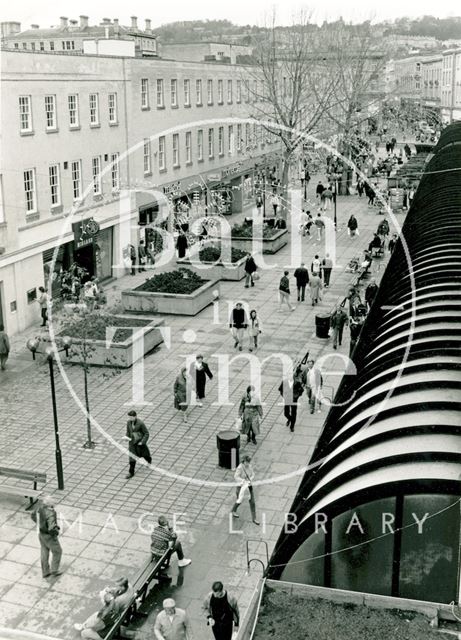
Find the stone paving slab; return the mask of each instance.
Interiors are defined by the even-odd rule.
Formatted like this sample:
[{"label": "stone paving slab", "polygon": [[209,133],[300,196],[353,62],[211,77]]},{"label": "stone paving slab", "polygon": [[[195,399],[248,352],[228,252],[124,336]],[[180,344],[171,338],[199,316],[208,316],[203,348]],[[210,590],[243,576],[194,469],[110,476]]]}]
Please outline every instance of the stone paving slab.
[{"label": "stone paving slab", "polygon": [[[318,438],[328,408],[310,416],[305,398],[301,403],[294,435],[285,426],[278,390],[280,371],[274,363],[265,370],[261,398],[266,403],[258,446],[243,444],[241,452],[254,454],[254,464],[258,479],[291,472],[291,477],[256,488],[257,507],[265,527],[256,527],[250,520],[248,505],[241,505],[240,519],[229,524],[229,513],[235,493],[232,487],[200,486],[139,465],[134,479],[126,481],[127,461],[124,444],[121,450],[95,430],[96,449],[87,452],[81,448],[86,436],[85,419],[57,374],[56,383],[66,489],[55,492],[54,443],[47,368],[42,362],[29,362],[20,348],[29,336],[15,338],[10,370],[3,376],[0,391],[0,411],[9,417],[9,442],[0,443],[0,455],[5,464],[22,467],[26,447],[29,463],[48,474],[47,490],[55,493],[59,501],[58,511],[67,521],[62,538],[64,575],[55,580],[42,580],[40,573],[39,550],[35,528],[20,499],[0,495],[0,625],[41,633],[65,640],[78,637],[71,624],[90,614],[96,606],[99,589],[121,574],[133,578],[148,555],[149,537],[140,530],[140,520],[147,528],[159,514],[183,514],[185,533],[181,535],[188,556],[193,558],[192,566],[178,572],[175,560],[172,566],[173,583],[166,589],[153,591],[150,606],[155,613],[165,593],[172,594],[191,615],[196,638],[205,638],[200,605],[213,580],[222,579],[237,596],[244,612],[260,572],[256,564],[250,575],[246,575],[245,540],[251,540],[252,555],[265,558],[264,539],[271,553],[311,452]],[[227,325],[228,313],[226,300],[250,300],[262,319],[264,331],[258,356],[265,357],[278,349],[299,358],[308,350],[314,359],[331,350],[331,342],[315,338],[314,317],[317,312],[329,312],[337,301],[343,297],[353,276],[344,272],[345,265],[366,246],[381,217],[354,196],[338,199],[337,261],[343,266],[332,273],[331,285],[318,308],[304,302],[292,313],[275,313],[278,280],[289,255],[289,246],[274,256],[265,256],[266,263],[280,265],[272,271],[263,273],[253,290],[243,289],[243,283],[221,282],[220,325],[213,324],[213,307],[209,307],[195,317],[165,317],[165,323],[172,329],[172,349],[162,346],[145,359],[145,401],[153,404],[137,408],[151,431],[150,445],[154,465],[170,473],[185,474],[194,480],[232,481],[233,473],[217,467],[216,432],[233,425],[239,400],[248,381],[248,369],[244,362],[233,365],[230,386],[231,406],[216,406],[217,381],[208,384],[205,407],[194,409],[186,426],[172,408],[172,385],[186,353],[203,352],[214,369],[213,353],[235,354]],[[93,415],[117,444],[122,442],[132,381],[131,370],[106,379],[98,369],[90,374],[90,404]],[[348,238],[345,226],[351,212],[357,215],[361,232],[359,239]],[[64,368],[75,389],[81,392],[83,379],[77,366]],[[305,263],[309,265],[314,253],[322,251],[319,243],[304,240]],[[143,274],[116,282],[113,295],[117,296],[122,288],[142,280]],[[200,342],[190,345],[181,341],[184,330],[193,328]],[[138,635],[152,640],[153,613]],[[348,352],[348,330],[339,353]],[[325,383],[337,387],[340,378],[326,378]],[[19,447],[11,447],[11,442],[28,443]]]}]

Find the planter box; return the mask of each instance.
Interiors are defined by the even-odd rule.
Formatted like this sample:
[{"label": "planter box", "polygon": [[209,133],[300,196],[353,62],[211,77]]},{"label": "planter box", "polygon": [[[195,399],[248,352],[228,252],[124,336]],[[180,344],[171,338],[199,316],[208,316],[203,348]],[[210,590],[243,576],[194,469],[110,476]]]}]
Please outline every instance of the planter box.
[{"label": "planter box", "polygon": [[128,290],[122,291],[121,299],[124,310],[128,312],[141,313],[156,313],[180,315],[189,315],[193,316],[197,314],[219,297],[219,281],[211,279],[191,294],[184,294],[162,293],[133,290]]},{"label": "planter box", "polygon": [[[142,328],[144,329],[142,342],[140,339],[134,340],[132,335],[123,342],[112,342],[108,348],[105,340],[87,340],[87,343],[91,345],[94,349],[88,359],[88,364],[92,366],[99,366],[123,368],[130,368],[134,363],[142,358],[163,342],[163,337],[159,327],[164,325],[164,320],[156,318],[150,320],[146,319],[146,323],[145,327],[136,327],[135,330]],[[72,345],[77,346],[82,342],[77,338],[73,338],[71,348],[67,359],[65,353],[61,354],[62,362],[67,362],[80,364],[81,360],[79,359],[78,354],[72,353]],[[129,315],[119,315],[115,317],[122,317],[127,320],[131,319]],[[136,321],[140,321],[138,316],[132,316]]]},{"label": "planter box", "polygon": [[218,263],[201,261],[199,264],[198,259],[193,256],[189,258],[177,259],[176,264],[176,268],[186,268],[200,276],[209,278],[213,280],[240,281],[245,277],[245,273],[244,266],[246,261],[245,257],[234,263],[224,262],[226,263]]},{"label": "planter box", "polygon": [[270,238],[245,238],[232,236],[231,241],[233,247],[244,251],[253,254],[258,247],[262,246],[262,252],[265,254],[274,254],[287,244],[288,238],[287,240],[288,233],[286,229],[281,229]]}]

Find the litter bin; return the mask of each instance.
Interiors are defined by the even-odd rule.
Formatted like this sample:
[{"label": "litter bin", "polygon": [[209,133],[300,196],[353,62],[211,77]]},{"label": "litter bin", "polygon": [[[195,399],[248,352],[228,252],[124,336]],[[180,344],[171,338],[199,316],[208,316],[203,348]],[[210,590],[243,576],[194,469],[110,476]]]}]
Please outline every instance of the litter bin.
[{"label": "litter bin", "polygon": [[330,314],[318,314],[315,318],[316,333],[316,337],[324,339],[327,339],[329,335],[330,321]]},{"label": "litter bin", "polygon": [[233,470],[239,465],[239,460],[240,434],[234,430],[226,430],[218,433],[217,435],[218,463],[220,467]]}]

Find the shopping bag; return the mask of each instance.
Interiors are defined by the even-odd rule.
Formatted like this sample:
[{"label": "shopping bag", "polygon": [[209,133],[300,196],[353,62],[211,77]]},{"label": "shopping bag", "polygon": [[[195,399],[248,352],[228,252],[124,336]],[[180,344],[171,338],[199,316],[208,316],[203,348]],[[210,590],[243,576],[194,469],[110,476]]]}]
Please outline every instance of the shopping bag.
[{"label": "shopping bag", "polygon": [[259,280],[260,278],[260,274],[258,272],[254,272],[252,276],[253,280]]},{"label": "shopping bag", "polygon": [[239,418],[236,418],[234,426],[235,430],[239,431],[240,432],[242,431],[243,421],[241,417],[237,417]]}]

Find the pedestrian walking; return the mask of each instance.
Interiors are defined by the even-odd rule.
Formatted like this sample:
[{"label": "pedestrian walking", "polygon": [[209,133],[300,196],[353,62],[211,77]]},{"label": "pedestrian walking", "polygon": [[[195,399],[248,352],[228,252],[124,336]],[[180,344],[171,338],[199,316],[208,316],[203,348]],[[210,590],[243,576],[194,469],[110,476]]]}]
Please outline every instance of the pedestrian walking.
[{"label": "pedestrian walking", "polygon": [[241,302],[237,302],[234,308],[231,313],[230,318],[229,324],[234,340],[234,348],[238,348],[241,352],[243,348],[243,342],[244,332],[248,325],[248,321],[247,317],[246,312]]},{"label": "pedestrian walking", "polygon": [[139,271],[146,271],[147,257],[146,248],[143,240],[140,240],[138,248],[139,263],[140,263]]},{"label": "pedestrian walking", "polygon": [[388,249],[391,254],[394,250],[397,243],[398,237],[398,235],[394,233],[389,241],[388,245]]},{"label": "pedestrian walking", "polygon": [[87,307],[90,312],[94,310],[95,305],[96,301],[96,295],[95,286],[93,282],[87,281],[84,286],[84,290],[83,297],[85,303]]},{"label": "pedestrian walking", "polygon": [[8,359],[10,350],[10,343],[9,338],[7,334],[4,329],[4,325],[0,323],[0,369],[5,370],[6,363]]},{"label": "pedestrian walking", "polygon": [[187,236],[181,231],[178,236],[176,244],[177,251],[178,253],[178,258],[180,259],[185,257],[189,245],[188,243]]},{"label": "pedestrian walking", "polygon": [[390,231],[390,227],[388,222],[386,218],[384,218],[379,224],[377,230],[377,234],[382,237],[383,241],[384,241],[387,236],[388,236]]},{"label": "pedestrian walking", "polygon": [[321,299],[321,291],[323,287],[322,282],[320,276],[316,274],[311,274],[309,282],[310,290],[312,306],[318,303]]},{"label": "pedestrian walking", "polygon": [[327,253],[321,264],[321,268],[323,279],[323,283],[325,288],[329,288],[332,269],[333,269],[333,262],[331,258],[329,253]]},{"label": "pedestrian walking", "polygon": [[359,235],[358,230],[358,222],[354,214],[351,214],[347,224],[348,234],[350,237],[354,237],[355,235]]},{"label": "pedestrian walking", "polygon": [[165,554],[170,549],[172,554],[176,553],[178,560],[178,567],[183,568],[191,564],[191,559],[185,557],[181,542],[179,540],[177,534],[170,525],[168,519],[162,514],[158,519],[158,525],[153,530],[151,534],[151,542],[150,549],[152,557],[152,561],[155,563],[159,561]]},{"label": "pedestrian walking", "polygon": [[321,391],[323,384],[323,379],[320,370],[315,365],[314,360],[309,360],[307,363],[307,367],[304,374],[304,384],[306,388],[311,414],[315,412],[316,406],[319,413],[321,409]]},{"label": "pedestrian walking", "polygon": [[314,275],[320,275],[321,271],[321,262],[318,254],[316,254],[313,259],[311,265],[311,274]]},{"label": "pedestrian walking", "polygon": [[195,391],[198,402],[197,403],[199,407],[203,406],[202,401],[205,397],[206,383],[207,376],[211,380],[213,376],[208,364],[204,361],[203,356],[200,354],[196,356],[195,362],[190,365],[189,373],[192,384],[192,387]]},{"label": "pedestrian walking", "polygon": [[251,385],[247,387],[246,391],[241,400],[239,407],[239,416],[242,421],[242,434],[247,435],[247,443],[251,442],[256,445],[257,444],[256,437],[260,432],[260,422],[263,415],[263,411],[260,401],[256,396],[254,386]]},{"label": "pedestrian walking", "polygon": [[245,273],[245,288],[247,288],[251,285],[253,288],[254,284],[254,274],[257,270],[257,266],[253,257],[251,254],[248,254],[245,263],[244,267]]},{"label": "pedestrian walking", "polygon": [[[57,521],[57,515],[54,507],[55,503],[53,498],[48,494],[38,501],[37,507],[31,514],[33,521],[37,524],[39,532],[38,534],[41,551],[41,568],[43,577],[58,576],[63,572],[59,571],[62,554],[62,548],[58,538],[60,531]],[[51,569],[49,562],[50,552],[51,554]]]},{"label": "pedestrian walking", "polygon": [[365,301],[367,305],[368,310],[370,310],[379,288],[377,284],[376,283],[375,279],[372,278],[365,291]]},{"label": "pedestrian walking", "polygon": [[274,192],[271,196],[271,204],[273,208],[273,214],[275,218],[277,215],[278,208],[280,205],[280,200],[279,196],[275,193]]},{"label": "pedestrian walking", "polygon": [[168,598],[163,601],[163,610],[157,615],[154,627],[154,633],[156,640],[192,640],[192,629],[186,611],[177,607],[174,599]]},{"label": "pedestrian walking", "polygon": [[324,190],[325,190],[325,186],[323,185],[321,181],[319,181],[316,187],[316,198],[320,201],[321,201],[321,197]]},{"label": "pedestrian walking", "polygon": [[409,209],[411,208],[415,195],[415,191],[413,187],[411,187],[408,193],[408,201]]},{"label": "pedestrian walking", "polygon": [[361,198],[364,192],[364,182],[360,177],[357,182],[357,192],[360,198]]},{"label": "pedestrian walking", "polygon": [[309,281],[309,273],[305,266],[305,262],[301,262],[300,267],[297,268],[294,273],[294,276],[296,280],[297,290],[297,300],[303,302],[305,301],[305,292],[306,286]]},{"label": "pedestrian walking", "polygon": [[365,316],[361,315],[359,315],[350,318],[349,329],[350,327],[350,344],[349,357],[351,357],[356,345],[359,338],[362,327],[365,321]]},{"label": "pedestrian walking", "polygon": [[129,243],[128,248],[129,253],[129,257],[131,264],[131,275],[135,275],[136,273],[137,257],[135,246]]},{"label": "pedestrian walking", "polygon": [[226,592],[221,581],[214,581],[211,592],[207,594],[202,607],[207,619],[207,625],[211,627],[215,640],[231,640],[234,632],[238,632],[240,617],[238,603],[236,598]]},{"label": "pedestrian walking", "polygon": [[126,434],[125,438],[128,442],[128,450],[131,455],[129,461],[129,470],[126,479],[130,479],[134,476],[137,458],[144,458],[148,464],[151,464],[152,460],[149,449],[147,446],[147,442],[149,438],[149,432],[143,421],[137,417],[137,412],[131,409],[128,413],[128,419],[126,429]]},{"label": "pedestrian walking", "polygon": [[322,193],[321,196],[321,208],[325,211],[330,210],[333,197],[333,193],[331,187],[330,189],[330,185],[329,184]]},{"label": "pedestrian walking", "polygon": [[336,351],[338,343],[341,347],[343,334],[344,326],[348,324],[348,317],[347,313],[342,306],[336,306],[331,316],[330,321],[330,325],[332,329],[333,333],[333,347]]},{"label": "pedestrian walking", "polygon": [[285,301],[290,311],[294,311],[295,307],[291,305],[290,300],[290,289],[288,276],[290,271],[284,271],[284,274],[280,280],[279,287],[279,311],[282,311],[282,306]]},{"label": "pedestrian walking", "polygon": [[258,348],[258,342],[259,336],[262,332],[261,322],[257,314],[257,311],[253,309],[250,311],[249,324],[249,338],[250,342],[249,351],[251,352]]},{"label": "pedestrian walking", "polygon": [[83,623],[74,623],[74,629],[81,632],[81,638],[84,640],[100,640],[106,636],[119,617],[119,613],[115,604],[115,599],[114,594],[110,591],[105,591],[102,596],[102,608],[92,615]]},{"label": "pedestrian walking", "polygon": [[321,241],[323,236],[325,225],[321,212],[319,212],[314,222],[317,232],[317,241]]},{"label": "pedestrian walking", "polygon": [[183,422],[188,423],[188,415],[190,411],[189,407],[190,403],[191,385],[190,379],[187,375],[187,371],[186,367],[182,367],[180,372],[175,380],[173,389],[174,401],[174,408],[183,413]]},{"label": "pedestrian walking", "polygon": [[263,204],[264,204],[262,195],[259,192],[256,197],[256,205],[258,213],[259,215],[261,210],[262,206],[263,208]]},{"label": "pedestrian walking", "polygon": [[242,460],[242,463],[237,466],[234,477],[238,485],[236,488],[236,500],[231,511],[233,518],[239,518],[237,511],[244,498],[245,494],[249,492],[249,503],[253,522],[257,525],[259,525],[259,521],[257,520],[254,493],[252,482],[255,476],[254,470],[251,465],[251,458],[249,455],[245,455]]},{"label": "pedestrian walking", "polygon": [[48,319],[48,295],[43,286],[39,286],[39,291],[40,293],[37,301],[40,307],[41,316],[42,322],[41,326],[43,327],[47,325]]},{"label": "pedestrian walking", "polygon": [[292,379],[284,378],[278,388],[279,392],[283,399],[284,407],[284,415],[286,419],[286,424],[293,433],[297,418],[298,401],[304,391],[304,385],[301,376],[293,374]]}]

